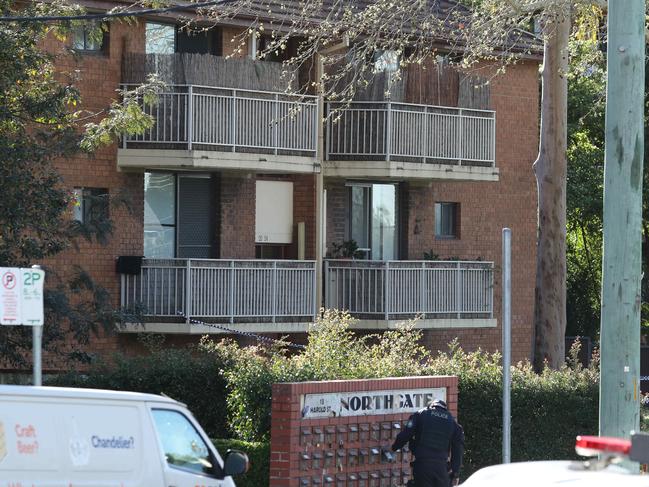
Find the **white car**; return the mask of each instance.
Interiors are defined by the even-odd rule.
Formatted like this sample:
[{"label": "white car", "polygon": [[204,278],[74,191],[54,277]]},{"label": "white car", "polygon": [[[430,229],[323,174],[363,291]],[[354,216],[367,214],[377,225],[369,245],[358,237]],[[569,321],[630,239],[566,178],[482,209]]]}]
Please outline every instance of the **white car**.
[{"label": "white car", "polygon": [[649,487],[649,475],[634,474],[612,463],[627,457],[645,463],[644,457],[647,450],[647,435],[633,435],[634,452],[631,446],[633,442],[611,438],[587,437],[578,437],[576,450],[581,454],[596,455],[601,453],[603,460],[571,461],[545,461],[510,463],[483,468],[469,477],[462,485],[466,487],[550,487],[555,486],[578,487]]}]

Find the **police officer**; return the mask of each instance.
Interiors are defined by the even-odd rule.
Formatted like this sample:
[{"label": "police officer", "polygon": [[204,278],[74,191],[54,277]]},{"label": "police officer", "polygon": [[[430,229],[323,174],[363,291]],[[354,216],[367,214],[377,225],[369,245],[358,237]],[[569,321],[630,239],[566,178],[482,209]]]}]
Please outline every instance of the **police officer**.
[{"label": "police officer", "polygon": [[[411,415],[406,426],[397,436],[391,448],[394,451],[400,450],[407,442],[414,456],[413,469],[413,480],[407,485],[417,487],[446,487],[457,484],[464,450],[464,433],[462,428],[449,411],[445,402],[441,400],[434,400],[425,408]],[[450,454],[450,471],[448,462]]]}]

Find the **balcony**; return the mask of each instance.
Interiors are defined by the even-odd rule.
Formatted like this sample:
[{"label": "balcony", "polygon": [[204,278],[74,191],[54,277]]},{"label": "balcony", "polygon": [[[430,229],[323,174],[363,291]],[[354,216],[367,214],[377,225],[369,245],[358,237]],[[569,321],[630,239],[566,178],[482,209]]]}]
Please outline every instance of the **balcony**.
[{"label": "balcony", "polygon": [[[223,333],[228,331],[217,326],[252,332],[305,332],[316,315],[316,286],[315,261],[263,260],[177,259],[145,259],[140,273],[135,275],[121,274],[121,307],[139,312],[143,322],[127,324],[120,330],[124,332],[193,333]],[[324,273],[325,307],[347,310],[360,320],[354,327],[375,329],[390,328],[395,322],[420,317],[416,326],[424,328],[492,327],[496,325],[493,315],[493,263],[461,261],[395,261],[325,260]]]},{"label": "balcony", "polygon": [[329,102],[327,106],[328,114],[326,148],[326,176],[351,178],[358,177],[424,179],[498,180],[495,156],[496,123],[494,111],[387,102],[353,102],[349,104]]},{"label": "balcony", "polygon": [[[283,93],[192,85],[170,85],[159,95],[157,104],[144,107],[144,111],[154,119],[154,126],[143,134],[125,136],[118,152],[118,166],[123,169],[178,169],[182,168],[309,173],[314,172],[317,146],[317,98],[312,96],[287,95]],[[136,85],[123,85],[130,89]]]},{"label": "balcony", "polygon": [[239,330],[270,332],[305,331],[307,323],[313,322],[316,313],[315,284],[315,261],[261,260],[168,259],[145,259],[140,273],[136,275],[121,275],[121,304],[125,309],[142,309],[144,324],[128,324],[124,331],[151,331],[171,333],[219,333],[218,329],[190,323],[193,320],[231,325]]},{"label": "balcony", "polygon": [[345,309],[371,327],[383,327],[389,322],[421,317],[420,326],[459,327],[496,326],[493,317],[493,262],[447,261],[374,261],[352,260],[326,260],[325,265],[325,304],[327,308]]}]

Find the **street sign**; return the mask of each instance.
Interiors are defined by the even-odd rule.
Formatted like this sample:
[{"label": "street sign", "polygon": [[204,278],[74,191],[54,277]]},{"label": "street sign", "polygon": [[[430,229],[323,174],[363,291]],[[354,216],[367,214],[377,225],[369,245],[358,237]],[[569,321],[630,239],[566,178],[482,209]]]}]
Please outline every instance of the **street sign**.
[{"label": "street sign", "polygon": [[22,287],[21,303],[22,319],[22,324],[32,326],[42,326],[44,323],[43,298],[43,289],[45,273],[42,269],[28,268],[30,269],[21,269]]},{"label": "street sign", "polygon": [[0,291],[0,324],[5,325],[18,325],[22,324],[21,317],[21,297],[20,268],[0,268],[0,280],[1,284]]},{"label": "street sign", "polygon": [[17,325],[42,326],[44,322],[43,297],[44,271],[37,268],[0,268],[0,325]]}]

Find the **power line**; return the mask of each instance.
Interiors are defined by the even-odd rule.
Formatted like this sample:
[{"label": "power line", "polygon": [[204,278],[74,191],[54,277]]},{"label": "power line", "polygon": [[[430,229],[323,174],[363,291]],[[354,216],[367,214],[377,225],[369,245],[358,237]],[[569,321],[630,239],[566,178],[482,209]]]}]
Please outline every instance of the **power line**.
[{"label": "power line", "polygon": [[260,342],[265,343],[270,345],[277,344],[291,348],[305,350],[306,346],[289,342],[285,340],[279,340],[268,337],[250,332],[246,332],[221,325],[212,323],[207,323],[202,321],[189,318],[181,311],[177,311],[177,314],[182,317],[189,320],[190,323],[213,328],[232,334],[254,338]]},{"label": "power line", "polygon": [[163,13],[203,8],[217,6],[233,2],[235,0],[216,0],[212,1],[182,5],[178,5],[162,8],[142,9],[135,11],[130,11],[107,13],[85,14],[62,16],[0,16],[0,22],[40,22],[61,21],[84,20],[107,20],[115,18],[136,17],[144,15]]}]

